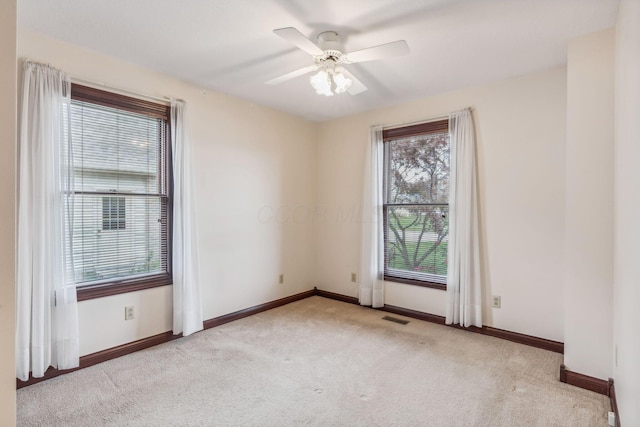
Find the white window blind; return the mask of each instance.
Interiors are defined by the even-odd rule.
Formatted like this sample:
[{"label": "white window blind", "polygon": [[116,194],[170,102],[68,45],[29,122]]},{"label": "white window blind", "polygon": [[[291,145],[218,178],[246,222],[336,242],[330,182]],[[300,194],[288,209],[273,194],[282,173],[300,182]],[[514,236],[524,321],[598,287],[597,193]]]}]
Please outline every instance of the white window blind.
[{"label": "white window blind", "polygon": [[446,284],[447,266],[449,195],[449,164],[450,158],[449,145],[448,120],[386,131],[383,133],[384,145],[384,205],[385,275],[387,279],[414,282],[429,282]]},{"label": "white window blind", "polygon": [[[133,111],[135,106],[120,107],[117,103],[103,100],[96,102],[72,95],[70,120],[71,124],[74,190],[72,255],[75,280],[79,286],[168,274],[168,252],[167,119]],[[115,101],[120,101],[122,97],[114,95]]]}]

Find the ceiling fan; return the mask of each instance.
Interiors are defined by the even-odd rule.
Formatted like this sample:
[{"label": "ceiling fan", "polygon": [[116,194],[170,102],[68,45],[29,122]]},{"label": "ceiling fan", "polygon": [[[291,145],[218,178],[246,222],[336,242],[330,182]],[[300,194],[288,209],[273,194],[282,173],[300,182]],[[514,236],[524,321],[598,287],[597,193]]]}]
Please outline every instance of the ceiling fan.
[{"label": "ceiling fan", "polygon": [[322,95],[331,96],[335,93],[347,92],[353,96],[368,90],[366,86],[356,79],[343,65],[394,57],[409,54],[409,49],[405,39],[348,53],[344,49],[339,36],[335,31],[328,31],[320,33],[317,38],[318,44],[314,43],[293,27],[288,27],[274,30],[274,33],[312,56],[313,64],[264,82],[269,85],[276,85],[317,70],[310,78],[310,83],[317,93]]}]

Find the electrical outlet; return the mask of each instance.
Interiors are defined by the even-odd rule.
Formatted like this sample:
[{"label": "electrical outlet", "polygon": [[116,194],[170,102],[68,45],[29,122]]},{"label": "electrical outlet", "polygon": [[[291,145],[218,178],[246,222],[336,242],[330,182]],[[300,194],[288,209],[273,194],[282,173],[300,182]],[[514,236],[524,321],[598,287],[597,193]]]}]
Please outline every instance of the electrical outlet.
[{"label": "electrical outlet", "polygon": [[357,277],[356,273],[351,273],[351,282],[356,283],[357,281]]},{"label": "electrical outlet", "polygon": [[134,306],[129,306],[125,307],[125,320],[130,320],[134,319]]},{"label": "electrical outlet", "polygon": [[493,296],[492,299],[492,307],[497,308],[501,308],[501,297],[499,296]]},{"label": "electrical outlet", "polygon": [[284,274],[280,274],[279,277],[279,284],[283,284],[284,282]]}]

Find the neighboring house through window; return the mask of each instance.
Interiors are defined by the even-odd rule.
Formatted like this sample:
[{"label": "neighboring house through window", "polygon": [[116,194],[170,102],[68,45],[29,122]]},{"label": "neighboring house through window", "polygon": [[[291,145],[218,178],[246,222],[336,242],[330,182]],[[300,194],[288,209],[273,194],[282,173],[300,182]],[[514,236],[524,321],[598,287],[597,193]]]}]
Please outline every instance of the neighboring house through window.
[{"label": "neighboring house through window", "polygon": [[102,197],[102,230],[109,230],[126,229],[126,199],[123,197]]},{"label": "neighboring house through window", "polygon": [[400,282],[442,289],[446,289],[449,210],[449,182],[450,160],[448,120],[444,120],[410,126],[383,130],[384,150],[383,216],[384,220],[384,270],[385,280]]},{"label": "neighboring house through window", "polygon": [[152,287],[171,283],[170,264],[170,200],[169,177],[169,107],[137,99],[73,84],[70,116],[71,142],[73,161],[73,237],[70,248],[79,300]]}]

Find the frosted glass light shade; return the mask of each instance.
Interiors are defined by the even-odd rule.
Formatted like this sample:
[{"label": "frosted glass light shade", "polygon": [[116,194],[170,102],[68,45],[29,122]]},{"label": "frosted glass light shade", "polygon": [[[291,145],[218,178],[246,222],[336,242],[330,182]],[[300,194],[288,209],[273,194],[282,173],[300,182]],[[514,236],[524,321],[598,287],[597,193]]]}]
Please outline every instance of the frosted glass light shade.
[{"label": "frosted glass light shade", "polygon": [[352,84],[352,80],[348,78],[341,72],[337,72],[333,74],[333,80],[335,84],[335,93],[344,93],[350,88]]},{"label": "frosted glass light shade", "polygon": [[332,83],[331,78],[328,72],[324,70],[320,70],[315,74],[310,77],[310,81],[311,85],[319,95],[332,96],[333,94],[331,87]]}]

